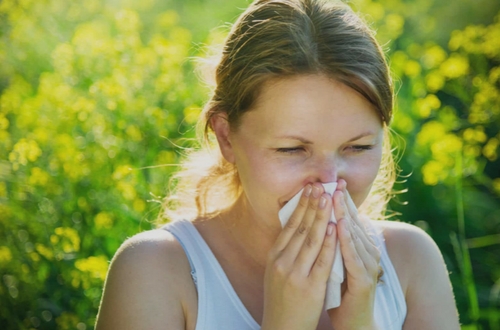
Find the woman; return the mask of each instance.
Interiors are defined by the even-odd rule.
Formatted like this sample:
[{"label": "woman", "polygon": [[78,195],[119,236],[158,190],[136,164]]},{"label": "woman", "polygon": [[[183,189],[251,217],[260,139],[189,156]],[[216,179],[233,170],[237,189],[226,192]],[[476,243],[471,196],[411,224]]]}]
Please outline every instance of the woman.
[{"label": "woman", "polygon": [[[200,120],[206,143],[203,149],[193,154],[177,177],[177,192],[167,199],[165,217],[187,219],[173,222],[160,229],[138,234],[123,244],[111,264],[97,321],[97,329],[439,329],[459,329],[458,317],[450,284],[441,254],[432,239],[419,229],[408,224],[373,220],[381,219],[394,179],[387,131],[392,115],[392,85],[384,56],[371,31],[346,5],[312,0],[257,0],[241,15],[228,36],[216,74],[217,87]],[[323,303],[338,241],[345,269],[340,306],[326,310]],[[302,188],[303,192],[298,206],[285,226],[281,227],[278,212]],[[337,182],[333,195],[326,193],[322,183]],[[330,223],[332,211],[338,222]],[[217,140],[210,143],[211,133]]]}]

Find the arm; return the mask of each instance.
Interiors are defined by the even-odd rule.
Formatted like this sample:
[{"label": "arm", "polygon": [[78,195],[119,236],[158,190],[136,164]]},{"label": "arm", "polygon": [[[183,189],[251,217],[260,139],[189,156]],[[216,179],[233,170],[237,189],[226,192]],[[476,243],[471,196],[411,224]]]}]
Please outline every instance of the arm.
[{"label": "arm", "polygon": [[460,329],[458,314],[451,285],[445,263],[438,247],[429,235],[417,227],[406,223],[390,222],[384,222],[383,226],[387,249],[401,282],[406,298],[408,312],[404,325],[404,329],[434,329],[438,330],[453,329]]},{"label": "arm", "polygon": [[185,329],[185,315],[183,310],[182,297],[189,285],[182,275],[185,269],[189,275],[189,263],[178,242],[166,231],[156,230],[139,234],[126,241],[117,252],[112,261],[105,284],[104,291],[96,323],[96,330],[113,329],[128,330],[137,329]]}]

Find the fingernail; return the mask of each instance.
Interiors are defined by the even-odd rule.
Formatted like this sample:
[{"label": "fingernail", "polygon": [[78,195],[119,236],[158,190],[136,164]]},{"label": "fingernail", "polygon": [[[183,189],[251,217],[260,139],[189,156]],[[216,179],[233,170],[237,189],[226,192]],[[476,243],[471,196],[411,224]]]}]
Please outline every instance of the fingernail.
[{"label": "fingernail", "polygon": [[314,198],[318,198],[320,195],[320,188],[316,186],[314,186],[312,192]]},{"label": "fingernail", "polygon": [[329,223],[327,227],[327,235],[330,236],[332,235],[333,231],[333,224],[331,223]]},{"label": "fingernail", "polygon": [[308,185],[305,187],[304,194],[307,198],[308,197],[310,196],[312,189],[311,185]]},{"label": "fingernail", "polygon": [[320,199],[319,204],[319,206],[322,210],[326,205],[326,197],[324,196],[323,195]]}]

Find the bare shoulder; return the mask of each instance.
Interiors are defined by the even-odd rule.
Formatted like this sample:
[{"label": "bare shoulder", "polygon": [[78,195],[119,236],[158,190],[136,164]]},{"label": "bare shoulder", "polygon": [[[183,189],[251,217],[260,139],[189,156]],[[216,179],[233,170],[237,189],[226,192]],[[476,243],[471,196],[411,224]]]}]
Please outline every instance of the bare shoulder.
[{"label": "bare shoulder", "polygon": [[371,221],[382,231],[385,241],[386,249],[399,277],[403,289],[406,294],[408,287],[416,273],[420,271],[422,266],[431,261],[442,263],[442,257],[438,247],[432,238],[422,229],[414,225],[402,222],[392,221]]},{"label": "bare shoulder", "polygon": [[408,223],[393,221],[374,221],[383,232],[387,249],[390,254],[396,256],[403,254],[406,260],[409,256],[420,258],[435,254],[440,255],[439,248],[431,237],[422,229],[414,225]]},{"label": "bare shoulder", "polygon": [[103,296],[95,329],[164,329],[167,324],[170,329],[185,329],[186,319],[184,309],[187,298],[193,295],[194,285],[189,277],[190,266],[182,247],[172,234],[165,230],[157,229],[138,234],[126,240],[118,250],[112,260],[105,284]]},{"label": "bare shoulder", "polygon": [[180,261],[180,257],[185,255],[180,244],[171,233],[166,230],[160,229],[155,229],[137,234],[126,240],[117,251],[111,263],[118,263],[124,261],[149,262],[151,261],[160,262],[168,260],[171,263]]},{"label": "bare shoulder", "polygon": [[383,233],[387,251],[398,276],[406,298],[408,311],[404,329],[459,329],[458,316],[452,289],[445,262],[437,245],[431,237],[423,230],[416,226],[407,223],[391,221],[372,221]]},{"label": "bare shoulder", "polygon": [[371,221],[382,230],[387,243],[391,243],[392,241],[402,243],[407,240],[407,244],[429,244],[432,246],[436,247],[436,246],[433,240],[425,231],[418,227],[414,225],[408,223],[396,221],[390,221],[381,220],[377,221]]}]

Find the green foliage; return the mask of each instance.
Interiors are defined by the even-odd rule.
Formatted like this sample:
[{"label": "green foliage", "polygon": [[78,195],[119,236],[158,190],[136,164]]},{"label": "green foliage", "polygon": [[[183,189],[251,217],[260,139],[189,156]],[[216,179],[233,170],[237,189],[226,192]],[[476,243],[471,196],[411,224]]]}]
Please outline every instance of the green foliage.
[{"label": "green foliage", "polygon": [[[207,93],[194,74],[190,56],[198,56],[200,42],[213,43],[221,40],[226,31],[213,29],[227,21],[232,21],[248,1],[196,0],[182,1],[115,1],[5,0],[0,3],[0,186],[0,324],[6,329],[92,329],[109,261],[122,241],[136,232],[152,228],[170,173],[178,160],[177,144],[185,145]],[[354,8],[366,14],[388,54],[398,90],[398,100],[393,129],[406,143],[400,147],[402,173],[409,176],[401,186],[409,189],[409,193],[397,196],[390,207],[402,213],[401,220],[422,226],[432,235],[442,250],[451,275],[464,329],[500,329],[500,157],[500,25],[499,4],[488,0],[473,14],[464,10],[470,3],[464,0],[448,5],[461,15],[451,34],[446,21],[430,13],[449,13],[438,1],[358,0],[351,2]]]},{"label": "green foliage", "polygon": [[177,163],[177,155],[172,145],[185,132],[192,136],[188,129],[196,119],[205,91],[193,83],[194,77],[186,75],[193,70],[185,58],[190,55],[191,33],[177,24],[179,17],[174,11],[160,12],[147,23],[142,21],[137,11],[102,5],[99,1],[76,3],[57,1],[31,2],[3,1],[0,11],[8,23],[4,25],[1,51],[4,88],[1,93],[0,132],[1,175],[0,188],[0,258],[2,274],[0,323],[9,329],[40,328],[92,328],[109,260],[124,239],[138,231],[151,228],[159,205],[146,202],[162,194],[172,167],[165,167],[151,170],[145,166]]}]

